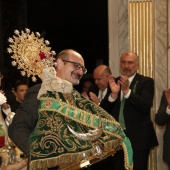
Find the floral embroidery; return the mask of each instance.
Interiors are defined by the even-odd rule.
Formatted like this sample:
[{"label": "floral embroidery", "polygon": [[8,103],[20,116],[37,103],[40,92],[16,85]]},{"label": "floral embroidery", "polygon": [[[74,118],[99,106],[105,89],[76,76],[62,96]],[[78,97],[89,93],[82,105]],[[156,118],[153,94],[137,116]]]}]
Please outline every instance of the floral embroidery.
[{"label": "floral embroidery", "polygon": [[52,106],[52,102],[51,101],[47,101],[44,103],[44,107],[48,108],[48,107]]}]

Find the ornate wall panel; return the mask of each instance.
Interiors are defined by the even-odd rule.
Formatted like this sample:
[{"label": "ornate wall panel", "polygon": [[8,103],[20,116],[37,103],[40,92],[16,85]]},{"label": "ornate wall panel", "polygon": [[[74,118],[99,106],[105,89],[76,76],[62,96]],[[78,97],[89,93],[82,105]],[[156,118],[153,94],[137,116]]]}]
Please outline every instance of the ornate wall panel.
[{"label": "ornate wall panel", "polygon": [[[129,18],[128,22],[129,30],[129,50],[133,51],[137,53],[139,57],[139,68],[138,72],[141,74],[154,78],[154,42],[153,35],[154,37],[153,20],[153,14],[154,16],[153,9],[153,4],[152,0],[139,1],[135,0],[130,0],[128,6],[128,14]],[[155,170],[156,168],[156,163],[155,165],[156,159],[156,150],[154,149],[150,152],[149,163],[149,170]],[[154,108],[152,108],[151,113],[152,120],[154,121]]]},{"label": "ornate wall panel", "polygon": [[134,0],[129,2],[129,36],[130,46],[130,50],[135,52],[139,55],[140,59],[139,72],[144,75],[151,77],[153,77],[153,70],[154,66],[153,57],[154,50],[153,31],[153,6],[153,2],[151,1],[139,1],[139,2]]}]

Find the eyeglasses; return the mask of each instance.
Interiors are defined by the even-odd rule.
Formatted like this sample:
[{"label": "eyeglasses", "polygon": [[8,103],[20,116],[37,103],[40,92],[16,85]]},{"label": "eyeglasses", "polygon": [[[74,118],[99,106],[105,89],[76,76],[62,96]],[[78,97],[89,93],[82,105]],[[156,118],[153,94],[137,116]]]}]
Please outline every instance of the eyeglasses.
[{"label": "eyeglasses", "polygon": [[83,66],[80,64],[76,62],[66,60],[62,60],[62,61],[67,62],[74,64],[74,68],[77,70],[79,70],[81,68],[83,72],[83,74],[86,74],[87,73],[87,69]]}]

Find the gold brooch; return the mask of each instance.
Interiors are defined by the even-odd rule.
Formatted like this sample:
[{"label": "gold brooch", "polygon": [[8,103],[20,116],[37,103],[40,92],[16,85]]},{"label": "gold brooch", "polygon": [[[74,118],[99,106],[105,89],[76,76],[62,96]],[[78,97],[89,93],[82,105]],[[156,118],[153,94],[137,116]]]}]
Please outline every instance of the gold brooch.
[{"label": "gold brooch", "polygon": [[8,49],[7,47],[7,53],[12,54],[11,58],[13,59],[12,64],[13,66],[17,66],[18,69],[21,69],[21,73],[22,77],[27,75],[28,77],[32,76],[32,81],[36,81],[37,80],[35,76],[39,76],[42,80],[42,70],[47,67],[54,66],[54,59],[55,61],[54,55],[56,54],[55,51],[51,51],[51,49],[48,45],[50,44],[48,40],[44,40],[43,38],[40,38],[40,33],[38,32],[35,33],[30,31],[27,27],[25,30],[20,32],[17,30],[14,31],[15,35],[13,35],[13,38],[9,38],[8,41],[10,44]]}]

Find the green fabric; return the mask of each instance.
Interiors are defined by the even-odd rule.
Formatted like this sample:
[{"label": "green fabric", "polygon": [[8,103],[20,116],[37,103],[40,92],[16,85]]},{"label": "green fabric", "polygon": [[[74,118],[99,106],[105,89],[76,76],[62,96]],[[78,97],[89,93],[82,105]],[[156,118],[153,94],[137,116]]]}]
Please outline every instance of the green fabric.
[{"label": "green fabric", "polygon": [[[124,95],[120,103],[119,119],[119,122],[123,130],[126,129],[124,117],[124,112],[123,114],[125,102],[126,101]],[[136,88],[138,81],[136,81],[134,87],[133,85],[132,92],[135,93],[136,92]]]},{"label": "green fabric", "polygon": [[67,124],[76,132],[81,133],[86,133],[90,129],[95,129],[101,126],[101,122],[104,129],[103,133],[99,140],[104,146],[105,150],[117,149],[121,144],[125,152],[125,167],[128,169],[132,169],[132,150],[130,142],[128,138],[126,137],[119,124],[113,117],[100,107],[82,96],[77,92],[73,91],[73,94],[68,94],[58,93],[54,94],[51,92],[46,93],[48,94],[42,96],[40,100],[39,112],[39,116],[37,124],[29,139],[30,145],[30,167],[37,169],[42,169],[48,167],[58,166],[64,164],[73,162],[78,160],[82,160],[82,153],[86,153],[89,157],[93,151],[93,144],[88,141],[79,140],[75,137],[71,133],[68,129]]}]

